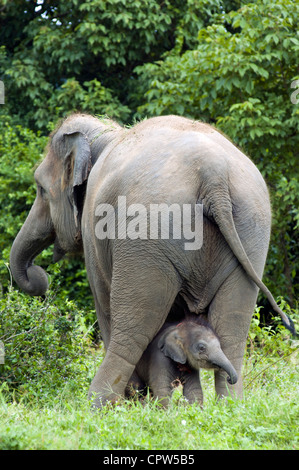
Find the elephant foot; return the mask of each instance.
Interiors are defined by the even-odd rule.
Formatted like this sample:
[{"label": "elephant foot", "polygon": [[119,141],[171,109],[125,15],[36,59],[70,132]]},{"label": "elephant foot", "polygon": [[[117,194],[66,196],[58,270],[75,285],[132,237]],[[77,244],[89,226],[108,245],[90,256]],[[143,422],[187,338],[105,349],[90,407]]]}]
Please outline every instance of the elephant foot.
[{"label": "elephant foot", "polygon": [[187,394],[183,393],[184,397],[187,403],[191,405],[192,404],[198,404],[202,409],[203,407],[203,401],[204,403],[203,395],[199,396],[194,394]]},{"label": "elephant foot", "polygon": [[155,397],[157,400],[157,405],[164,409],[167,409],[169,407],[170,401],[170,397]]},{"label": "elephant foot", "polygon": [[125,397],[125,391],[128,381],[132,374],[135,366],[130,364],[119,356],[109,351],[108,351],[90,386],[88,396],[93,410],[97,409],[101,409],[108,404],[114,405]]},{"label": "elephant foot", "polygon": [[109,405],[114,406],[124,397],[121,396],[117,396],[114,394],[103,396],[103,394],[95,392],[96,391],[89,391],[88,396],[91,406],[91,410],[94,411],[98,411]]}]

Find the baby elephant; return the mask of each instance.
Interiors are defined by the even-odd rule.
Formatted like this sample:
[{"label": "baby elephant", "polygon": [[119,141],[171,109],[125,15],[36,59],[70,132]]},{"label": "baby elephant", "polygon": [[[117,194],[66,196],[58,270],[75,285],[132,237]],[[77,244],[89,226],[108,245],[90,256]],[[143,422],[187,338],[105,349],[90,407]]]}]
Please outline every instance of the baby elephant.
[{"label": "baby elephant", "polygon": [[[195,321],[185,320],[178,324],[166,323],[146,349],[136,368],[138,376],[152,391],[155,397],[158,397],[163,406],[167,407],[173,388],[173,382],[178,379],[183,385],[183,394],[190,403],[197,401],[202,404],[203,396],[198,372],[200,368],[222,370],[228,374],[228,383],[235,384],[238,379],[236,371],[221,349],[220,343],[216,335],[208,324],[197,317]],[[130,380],[133,386],[140,385],[135,372]]]}]

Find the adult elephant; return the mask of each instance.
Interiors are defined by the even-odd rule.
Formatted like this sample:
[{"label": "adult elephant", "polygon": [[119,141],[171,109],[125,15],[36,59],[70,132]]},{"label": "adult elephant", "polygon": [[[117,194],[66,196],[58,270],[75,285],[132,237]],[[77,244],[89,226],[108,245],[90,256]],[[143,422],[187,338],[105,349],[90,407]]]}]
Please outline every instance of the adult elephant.
[{"label": "adult elephant", "polygon": [[[65,120],[51,136],[46,157],[35,172],[37,195],[33,206],[11,249],[10,265],[15,280],[24,291],[32,295],[43,295],[48,287],[47,275],[41,268],[33,264],[34,257],[53,242],[55,262],[67,252],[84,252],[87,273],[93,294],[100,328],[106,349],[106,355],[90,387],[94,405],[99,406],[124,394],[125,388],[142,354],[164,323],[170,312],[177,311],[183,303],[190,312],[199,313],[206,312],[210,323],[220,339],[222,349],[233,365],[239,377],[237,384],[227,389],[226,374],[222,371],[214,372],[217,395],[242,394],[241,367],[249,327],[259,288],[268,296],[274,310],[280,314],[286,326],[292,330],[290,320],[279,308],[268,290],[261,281],[269,241],[271,214],[267,188],[261,175],[253,163],[225,137],[209,125],[174,116],[151,118],[126,130],[111,120],[100,120],[88,115],[74,114]],[[107,236],[98,230],[104,215],[103,209],[116,208],[116,217],[121,213],[118,196],[126,197],[126,207],[151,209],[150,204],[189,205],[203,204],[203,243],[200,249],[185,249],[185,239],[177,237],[127,237],[126,222],[131,221],[134,213],[128,211],[123,218],[107,219]],[[195,209],[191,215],[195,223]],[[115,229],[116,237],[109,236]]]}]

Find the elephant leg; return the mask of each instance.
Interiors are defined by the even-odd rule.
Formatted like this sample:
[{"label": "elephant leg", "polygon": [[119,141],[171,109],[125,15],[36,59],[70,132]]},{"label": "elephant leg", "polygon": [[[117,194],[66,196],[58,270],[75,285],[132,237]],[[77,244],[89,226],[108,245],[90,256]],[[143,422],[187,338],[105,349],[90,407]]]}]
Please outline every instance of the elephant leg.
[{"label": "elephant leg", "polygon": [[97,317],[99,327],[101,336],[103,340],[106,351],[109,344],[111,332],[110,317],[110,300],[109,293],[102,289],[98,301],[98,297],[95,294],[93,295]]},{"label": "elephant leg", "polygon": [[248,333],[252,316],[256,303],[258,292],[258,288],[248,277],[240,265],[233,272],[225,281],[218,291],[210,305],[208,315],[210,323],[219,337],[222,349],[224,353],[234,366],[238,375],[238,382],[234,385],[229,385],[227,381],[227,373],[221,370],[215,372],[215,383],[216,393],[218,397],[231,395],[237,397],[242,398],[243,389],[241,371]]},{"label": "elephant leg", "polygon": [[154,398],[158,400],[158,404],[164,408],[166,409],[169,405],[173,389],[173,388],[170,382],[162,389],[156,390],[153,386],[152,390]]},{"label": "elephant leg", "polygon": [[151,380],[150,387],[151,390],[155,399],[158,399],[158,403],[166,409],[169,404],[173,390],[173,386],[172,384],[175,377],[170,374],[168,369],[164,371],[162,367],[160,370],[160,374],[159,378],[155,381]]},{"label": "elephant leg", "polygon": [[[93,240],[89,238],[90,234],[91,233],[87,232],[88,236],[85,241],[85,250],[87,254],[85,256],[85,262],[89,283],[93,296],[100,333],[104,343],[105,349],[107,350],[109,344],[111,331],[110,304],[110,292],[109,283],[106,278],[105,273],[101,271],[100,267],[95,261],[97,257],[93,246]],[[90,247],[94,249],[91,250]]]},{"label": "elephant leg", "polygon": [[179,290],[177,275],[173,267],[172,274],[152,266],[152,261],[140,258],[129,266],[125,265],[126,256],[118,257],[114,267],[114,272],[112,281],[110,301],[111,313],[111,335],[106,355],[90,387],[89,396],[93,398],[93,406],[100,407],[109,402],[114,402],[124,395],[126,387],[135,367],[149,343],[154,337],[164,323],[170,309]]},{"label": "elephant leg", "polygon": [[200,372],[195,370],[186,373],[184,376],[183,383],[184,381],[183,390],[183,394],[190,404],[197,402],[201,405],[203,404],[203,394],[200,379]]},{"label": "elephant leg", "polygon": [[159,404],[165,408],[169,405],[170,400],[173,390],[178,379],[180,374],[173,360],[166,356],[160,351],[152,353],[149,363],[149,375],[148,373],[149,381],[149,385],[154,397],[154,398],[158,399]]}]

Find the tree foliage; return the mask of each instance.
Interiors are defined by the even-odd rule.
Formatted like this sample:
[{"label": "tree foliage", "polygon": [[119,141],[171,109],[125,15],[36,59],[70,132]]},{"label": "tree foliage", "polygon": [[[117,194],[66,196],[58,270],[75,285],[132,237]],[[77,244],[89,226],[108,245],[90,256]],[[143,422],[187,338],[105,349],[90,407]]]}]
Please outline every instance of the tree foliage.
[{"label": "tree foliage", "polygon": [[[299,4],[291,0],[260,0],[253,2],[234,0],[96,0],[81,2],[77,0],[42,0],[35,2],[24,0],[0,0],[0,78],[5,84],[5,105],[0,105],[1,215],[0,247],[4,261],[8,260],[9,248],[34,198],[33,168],[42,155],[47,135],[57,120],[75,109],[95,114],[105,114],[125,124],[140,118],[172,113],[210,122],[222,130],[253,159],[266,179],[271,195],[273,214],[272,238],[265,274],[265,281],[276,296],[283,294],[293,306],[296,297],[298,261],[298,188],[297,168],[299,143],[298,128],[299,105],[290,96],[299,97],[291,86],[299,77],[298,59],[299,41],[298,26]],[[82,279],[84,268],[79,264],[79,278],[75,281],[76,291],[86,292],[87,285]],[[69,282],[66,291],[75,294],[72,280],[75,270],[68,271]]]},{"label": "tree foliage", "polygon": [[172,49],[182,29],[188,27],[186,38],[186,47],[190,47],[193,43],[199,27],[209,20],[215,8],[220,8],[222,2],[200,0],[196,2],[176,0],[95,0],[84,2],[78,0],[30,2],[26,0],[5,1],[0,13],[0,43],[2,47],[0,58],[0,72],[7,85],[8,105],[12,113],[18,115],[22,122],[31,127],[46,130],[49,120],[74,109],[104,114],[125,122],[132,116],[131,101],[135,79],[134,68],[138,65],[159,59],[164,53]]},{"label": "tree foliage", "polygon": [[291,101],[292,90],[291,85],[299,76],[298,56],[299,48],[298,18],[299,6],[296,2],[281,0],[272,1],[264,0],[246,5],[240,9],[214,18],[215,23],[199,31],[197,46],[183,53],[169,53],[164,60],[140,66],[136,70],[140,79],[140,87],[144,86],[143,103],[138,109],[139,114],[149,116],[173,113],[211,122],[221,129],[254,160],[267,181],[271,194],[273,213],[273,226],[270,252],[266,271],[268,285],[276,293],[281,290],[294,301],[292,283],[296,283],[298,235],[299,219],[298,205],[299,186],[298,179],[299,133],[299,107]]}]

